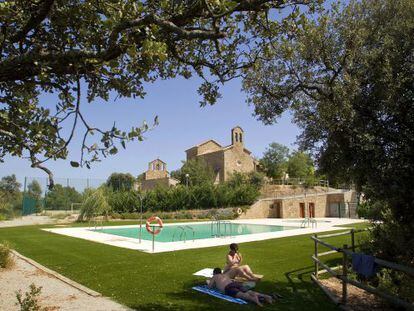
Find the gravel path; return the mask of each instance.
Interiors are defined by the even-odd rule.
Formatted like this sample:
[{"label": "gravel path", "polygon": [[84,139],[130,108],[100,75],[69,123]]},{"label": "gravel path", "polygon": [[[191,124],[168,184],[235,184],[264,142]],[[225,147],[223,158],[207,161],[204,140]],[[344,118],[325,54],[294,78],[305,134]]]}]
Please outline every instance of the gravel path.
[{"label": "gravel path", "polygon": [[56,220],[51,218],[47,216],[42,216],[31,215],[27,216],[24,216],[19,218],[11,219],[13,220],[0,221],[0,228],[10,227],[23,226],[30,225],[51,224],[56,222]]},{"label": "gravel path", "polygon": [[93,297],[78,289],[50,275],[14,255],[15,265],[9,269],[0,269],[0,310],[16,311],[20,309],[15,304],[17,301],[15,292],[21,290],[23,294],[28,291],[30,284],[34,283],[37,287],[41,286],[40,304],[48,311],[80,310],[97,311],[124,311],[129,309],[105,297]]}]

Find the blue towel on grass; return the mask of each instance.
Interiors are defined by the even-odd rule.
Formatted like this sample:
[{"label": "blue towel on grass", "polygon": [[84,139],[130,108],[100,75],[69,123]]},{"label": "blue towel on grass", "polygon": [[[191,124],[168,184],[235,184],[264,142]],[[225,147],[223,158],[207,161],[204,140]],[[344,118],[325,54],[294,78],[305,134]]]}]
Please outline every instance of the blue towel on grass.
[{"label": "blue towel on grass", "polygon": [[369,278],[373,277],[376,273],[377,264],[375,262],[375,257],[370,255],[367,255],[359,253],[353,253],[352,256],[352,266],[353,270],[359,274],[363,275],[364,277]]},{"label": "blue towel on grass", "polygon": [[236,298],[223,294],[220,292],[214,289],[209,289],[208,286],[204,285],[205,286],[198,286],[192,287],[192,289],[215,297],[221,299],[231,302],[239,304],[249,304],[245,300],[237,298]]}]

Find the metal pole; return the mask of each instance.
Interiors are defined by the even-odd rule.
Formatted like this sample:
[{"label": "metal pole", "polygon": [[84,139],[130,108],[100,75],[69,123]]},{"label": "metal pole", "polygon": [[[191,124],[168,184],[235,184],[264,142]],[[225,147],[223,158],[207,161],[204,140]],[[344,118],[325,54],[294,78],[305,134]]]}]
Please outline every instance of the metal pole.
[{"label": "metal pole", "polygon": [[[342,283],[342,301],[343,305],[346,305],[347,303],[347,280],[346,280],[348,272],[348,269],[347,265],[348,265],[347,255],[343,250],[343,264],[342,262],[343,267],[343,271],[342,276],[343,276]],[[343,249],[347,250],[348,246],[346,243],[344,246],[343,244]]]},{"label": "metal pole", "polygon": [[142,222],[143,206],[143,199],[141,194],[139,194],[140,202],[140,222],[139,239],[139,243],[141,243],[142,233]]},{"label": "metal pole", "polygon": [[[316,239],[317,238],[317,234],[315,234],[314,236],[315,238],[315,242],[314,240],[315,244],[314,248],[315,258],[319,259],[318,258],[318,243]],[[318,275],[319,265],[317,261],[315,261],[315,278],[318,279]]]},{"label": "metal pole", "polygon": [[351,229],[351,239],[352,247],[352,251],[355,252],[355,233],[354,229]]},{"label": "metal pole", "polygon": [[[152,234],[152,251],[154,254],[155,239],[155,234]],[[152,226],[152,231],[155,232],[155,226]]]},{"label": "metal pole", "polygon": [[27,181],[27,177],[25,175],[24,184],[23,194],[22,205],[22,209],[21,216],[24,216],[24,212],[25,200],[24,200],[26,192]]}]

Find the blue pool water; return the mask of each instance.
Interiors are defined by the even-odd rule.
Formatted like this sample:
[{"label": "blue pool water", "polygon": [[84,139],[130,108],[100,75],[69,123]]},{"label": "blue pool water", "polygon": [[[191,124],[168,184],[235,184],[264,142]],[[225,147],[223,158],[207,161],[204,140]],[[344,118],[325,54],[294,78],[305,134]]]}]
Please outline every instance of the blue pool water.
[{"label": "blue pool water", "polygon": [[[299,229],[296,227],[250,224],[228,223],[229,222],[212,225],[208,223],[186,225],[186,224],[164,226],[159,234],[154,238],[158,242],[171,242],[183,240],[202,239],[210,238],[220,236],[233,236],[253,234],[262,233],[275,232],[293,229]],[[134,227],[124,227],[112,228],[108,227],[94,230],[94,231],[126,237],[139,239],[139,226]],[[144,224],[142,227],[142,239],[147,240],[152,240],[152,235],[148,233]]]}]

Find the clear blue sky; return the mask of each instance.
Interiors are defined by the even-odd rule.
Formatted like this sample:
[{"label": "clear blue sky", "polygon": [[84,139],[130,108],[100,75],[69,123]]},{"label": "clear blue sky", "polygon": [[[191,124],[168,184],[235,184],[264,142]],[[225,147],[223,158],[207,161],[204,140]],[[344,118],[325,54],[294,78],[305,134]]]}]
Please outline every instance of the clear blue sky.
[{"label": "clear blue sky", "polygon": [[[230,144],[230,129],[238,124],[245,130],[245,145],[256,157],[260,157],[270,142],[278,142],[294,148],[294,143],[299,132],[298,128],[291,123],[290,115],[286,114],[279,120],[278,124],[266,126],[252,116],[253,108],[248,106],[245,101],[246,97],[241,91],[241,80],[230,81],[222,89],[223,96],[216,105],[203,108],[199,107],[199,98],[197,93],[198,79],[189,80],[179,79],[164,81],[159,81],[147,87],[147,96],[143,99],[120,99],[107,102],[99,101],[89,104],[84,102],[82,108],[89,121],[98,126],[111,127],[113,121],[117,121],[117,125],[121,128],[128,129],[132,126],[142,124],[142,120],[152,121],[155,115],[159,116],[160,123],[158,127],[146,134],[145,142],[130,142],[124,151],[121,147],[118,154],[93,165],[91,169],[81,168],[72,168],[68,160],[79,160],[81,134],[79,131],[69,148],[70,153],[67,161],[47,162],[48,167],[53,170],[55,177],[74,178],[106,178],[113,172],[128,172],[136,176],[146,170],[148,162],[158,157],[166,162],[169,171],[179,168],[182,160],[185,160],[185,150],[200,142],[211,138],[224,145]],[[0,164],[0,176],[15,174],[21,182],[25,176],[40,177],[47,177],[41,170],[31,168],[28,160],[6,156],[4,164]],[[55,100],[54,96],[43,97],[43,102],[46,106],[55,107]]]}]

